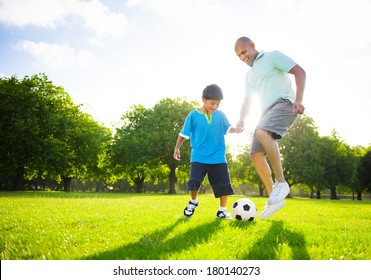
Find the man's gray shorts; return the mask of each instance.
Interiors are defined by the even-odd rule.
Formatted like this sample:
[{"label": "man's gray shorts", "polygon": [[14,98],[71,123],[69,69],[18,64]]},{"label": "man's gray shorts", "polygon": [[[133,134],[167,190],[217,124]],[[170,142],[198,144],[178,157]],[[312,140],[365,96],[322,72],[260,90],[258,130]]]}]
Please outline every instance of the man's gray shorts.
[{"label": "man's gray shorts", "polygon": [[[295,120],[298,116],[293,111],[293,105],[290,100],[284,99],[280,99],[264,111],[257,125],[255,130],[263,130],[272,132],[272,137],[276,140],[280,139],[284,136]],[[250,150],[250,154],[260,152],[265,152],[264,148],[258,140],[254,132]]]}]

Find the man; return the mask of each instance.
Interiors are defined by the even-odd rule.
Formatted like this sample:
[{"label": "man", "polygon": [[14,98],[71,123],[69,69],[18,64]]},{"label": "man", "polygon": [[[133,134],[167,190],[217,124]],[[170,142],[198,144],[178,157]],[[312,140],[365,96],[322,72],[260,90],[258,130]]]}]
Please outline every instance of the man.
[{"label": "man", "polygon": [[[278,51],[268,52],[258,51],[250,38],[242,37],[235,42],[235,51],[237,56],[251,68],[246,76],[246,92],[244,101],[241,108],[240,119],[237,125],[238,132],[241,132],[244,127],[244,121],[248,115],[251,102],[252,94],[255,93],[259,96],[262,111],[262,115],[256,127],[250,150],[250,157],[258,174],[262,181],[269,195],[269,198],[264,211],[258,216],[262,219],[268,218],[280,209],[285,206],[284,198],[289,194],[290,189],[284,177],[279,148],[276,141],[282,138],[295,120],[298,114],[303,114],[304,108],[302,103],[305,85],[306,77],[305,71],[289,57]],[[293,74],[295,78],[296,88],[296,92],[293,90],[288,73]],[[273,183],[272,174],[270,167],[266,159],[266,155],[268,156],[277,182]]]}]

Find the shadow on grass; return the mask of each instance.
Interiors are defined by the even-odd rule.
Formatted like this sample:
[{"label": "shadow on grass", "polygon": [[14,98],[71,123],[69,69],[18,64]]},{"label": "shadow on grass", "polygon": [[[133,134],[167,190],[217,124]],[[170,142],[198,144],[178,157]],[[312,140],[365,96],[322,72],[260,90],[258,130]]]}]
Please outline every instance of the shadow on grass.
[{"label": "shadow on grass", "polygon": [[145,236],[136,242],[120,247],[116,249],[103,252],[86,257],[85,259],[106,260],[113,260],[117,259],[122,260],[163,260],[168,259],[171,254],[185,250],[190,249],[200,243],[206,242],[218,229],[221,221],[219,219],[205,224],[200,225],[194,228],[190,229],[183,233],[170,238],[168,236],[179,224],[188,222],[189,220],[184,218],[180,218],[173,224],[165,228],[163,228]]},{"label": "shadow on grass", "polygon": [[254,221],[240,221],[232,220],[234,221],[230,221],[230,227],[235,228],[247,230],[250,227],[254,226],[256,223],[255,219]]},{"label": "shadow on grass", "polygon": [[283,227],[283,221],[273,221],[272,225],[266,235],[259,239],[255,242],[252,248],[247,255],[243,257],[243,259],[266,260],[275,260],[279,259],[279,254],[283,247],[287,245],[291,248],[292,252],[292,260],[310,260],[310,256],[306,249],[306,243],[304,235],[300,233],[295,232],[288,230]]}]

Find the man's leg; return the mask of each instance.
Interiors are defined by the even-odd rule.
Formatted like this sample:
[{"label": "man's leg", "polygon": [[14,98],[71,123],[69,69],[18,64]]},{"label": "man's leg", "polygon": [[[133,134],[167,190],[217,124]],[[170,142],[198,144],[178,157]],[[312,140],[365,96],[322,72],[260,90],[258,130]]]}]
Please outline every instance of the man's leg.
[{"label": "man's leg", "polygon": [[270,132],[262,130],[256,130],[256,136],[259,141],[264,148],[268,156],[270,161],[276,178],[276,182],[272,191],[269,196],[268,203],[271,205],[282,203],[286,196],[289,194],[290,190],[289,186],[285,180],[283,173],[282,165],[280,155],[279,148],[277,143],[272,137]]},{"label": "man's leg", "polygon": [[281,160],[281,157],[278,145],[276,141],[272,138],[271,133],[271,132],[263,130],[256,130],[256,134],[257,138],[263,147],[270,161],[275,177],[276,181],[280,181],[281,180],[285,181],[283,171]]},{"label": "man's leg", "polygon": [[273,183],[271,171],[270,167],[266,159],[265,154],[264,152],[259,152],[255,153],[251,153],[250,156],[256,171],[263,183],[268,194],[269,196],[272,191]]}]

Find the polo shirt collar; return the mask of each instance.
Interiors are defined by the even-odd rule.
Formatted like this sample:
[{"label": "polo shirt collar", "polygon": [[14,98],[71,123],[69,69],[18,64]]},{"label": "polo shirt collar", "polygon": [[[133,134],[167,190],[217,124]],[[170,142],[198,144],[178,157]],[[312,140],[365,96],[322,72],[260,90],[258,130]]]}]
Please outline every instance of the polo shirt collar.
[{"label": "polo shirt collar", "polygon": [[255,59],[253,63],[254,64],[256,60],[257,60],[262,57],[265,53],[264,51],[260,51],[256,58]]}]

